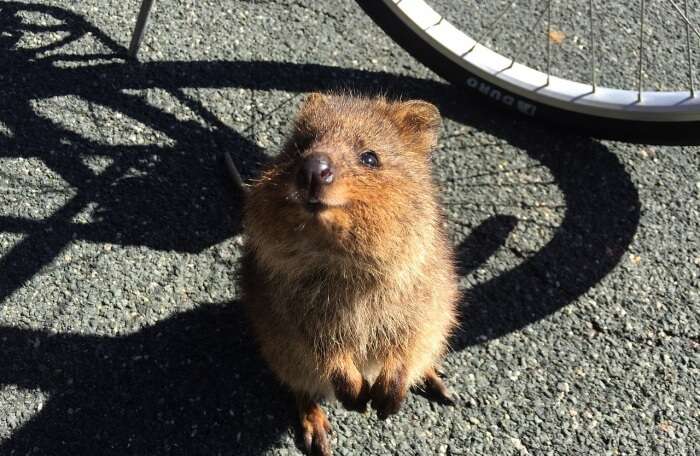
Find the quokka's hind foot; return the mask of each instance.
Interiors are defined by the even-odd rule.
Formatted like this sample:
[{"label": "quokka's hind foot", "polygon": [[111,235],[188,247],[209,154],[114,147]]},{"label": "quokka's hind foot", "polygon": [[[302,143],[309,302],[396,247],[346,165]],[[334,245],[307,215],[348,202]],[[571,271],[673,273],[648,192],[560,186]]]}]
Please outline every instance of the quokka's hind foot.
[{"label": "quokka's hind foot", "polygon": [[455,405],[454,399],[442,380],[439,376],[434,368],[430,368],[424,375],[423,384],[420,388],[421,390],[428,399],[439,403],[443,405],[448,405],[450,406]]},{"label": "quokka's hind foot", "polygon": [[297,394],[296,399],[301,428],[303,445],[306,454],[313,456],[332,456],[329,435],[331,432],[331,426],[324,412],[318,404],[304,395]]}]

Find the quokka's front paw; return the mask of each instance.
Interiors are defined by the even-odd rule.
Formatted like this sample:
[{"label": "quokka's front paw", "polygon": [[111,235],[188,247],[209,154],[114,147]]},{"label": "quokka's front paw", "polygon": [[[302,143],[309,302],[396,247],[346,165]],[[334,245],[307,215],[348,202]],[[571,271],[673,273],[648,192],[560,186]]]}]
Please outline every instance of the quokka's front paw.
[{"label": "quokka's front paw", "polygon": [[356,384],[341,380],[334,380],[336,398],[340,401],[344,408],[350,411],[355,411],[363,414],[367,408],[367,404],[370,399],[370,386],[366,380],[362,379],[361,382],[357,382]]},{"label": "quokka's front paw", "polygon": [[398,412],[406,395],[407,391],[406,385],[405,376],[399,373],[389,378],[381,375],[370,389],[371,407],[377,411],[378,418],[383,420],[389,416]]}]

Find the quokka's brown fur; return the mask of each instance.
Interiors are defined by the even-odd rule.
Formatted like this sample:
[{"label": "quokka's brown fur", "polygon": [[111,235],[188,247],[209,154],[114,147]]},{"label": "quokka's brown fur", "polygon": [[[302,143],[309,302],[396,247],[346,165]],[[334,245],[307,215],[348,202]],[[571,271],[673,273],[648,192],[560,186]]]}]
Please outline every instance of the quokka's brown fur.
[{"label": "quokka's brown fur", "polygon": [[[434,372],[446,348],[446,341],[456,322],[457,283],[450,245],[443,230],[443,218],[431,174],[430,153],[436,146],[440,122],[439,112],[433,105],[420,101],[393,102],[383,98],[359,98],[350,96],[311,94],[304,103],[296,119],[292,134],[278,157],[251,187],[246,200],[244,223],[246,240],[242,282],[245,302],[261,352],[276,376],[296,394],[306,450],[323,455],[331,454],[327,437],[328,421],[316,401],[333,395],[351,410],[364,410],[369,400],[382,419],[398,410],[410,386],[424,384],[446,398],[446,390]],[[320,204],[308,207],[310,191],[297,184],[301,162],[315,154],[322,154],[332,163],[333,181],[320,189]],[[370,168],[359,159],[367,151],[374,151],[380,166]]]}]

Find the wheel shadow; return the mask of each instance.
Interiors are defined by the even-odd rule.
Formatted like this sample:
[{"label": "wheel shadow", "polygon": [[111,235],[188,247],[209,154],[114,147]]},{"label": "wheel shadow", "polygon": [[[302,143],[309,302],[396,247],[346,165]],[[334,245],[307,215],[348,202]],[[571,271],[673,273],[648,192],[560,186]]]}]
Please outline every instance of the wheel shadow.
[{"label": "wheel shadow", "polygon": [[[438,105],[445,117],[486,132],[520,148],[550,171],[567,204],[564,220],[546,246],[518,266],[467,291],[460,329],[453,343],[456,350],[513,332],[562,308],[595,285],[616,266],[636,232],[640,210],[638,194],[621,162],[601,144],[587,138],[564,136],[475,103],[457,89],[437,82],[389,74],[306,64],[275,62],[217,61],[130,63],[122,59],[126,51],[81,17],[59,8],[5,1],[0,9],[0,67],[5,68],[0,87],[0,122],[14,133],[0,138],[0,158],[36,158],[76,189],[75,195],[46,220],[0,216],[0,231],[23,234],[24,238],[0,259],[0,305],[76,239],[161,250],[197,253],[240,231],[240,201],[232,195],[220,162],[214,159],[229,150],[244,174],[251,177],[265,160],[264,152],[183,92],[182,87],[229,88],[299,92],[353,88],[359,92],[374,93],[379,86],[390,95],[425,99]],[[201,306],[128,336],[114,337],[55,334],[0,326],[0,385],[14,384],[47,392],[50,400],[38,414],[0,446],[0,454],[237,454],[258,454],[275,443],[291,421],[287,396],[280,390],[260,362],[246,332],[238,303]],[[121,146],[90,140],[60,126],[56,119],[37,116],[29,100],[69,95],[109,107],[173,138],[174,146],[139,145]],[[479,266],[503,245],[519,220],[509,215],[496,215],[477,227],[457,249],[462,273]],[[60,18],[64,41],[31,50],[16,49],[22,34],[33,30],[18,17],[23,10]],[[206,121],[208,126],[179,120],[125,90],[165,89]],[[63,54],[41,55],[88,35],[97,38],[109,51],[91,56]],[[90,203],[96,205],[97,220],[83,225],[71,220]],[[111,163],[98,174],[80,160],[85,156],[108,157]],[[84,62],[74,66],[58,65],[67,62]]]},{"label": "wheel shadow", "polygon": [[[575,300],[601,281],[620,261],[636,233],[640,216],[640,203],[638,193],[622,163],[601,144],[584,138],[570,138],[577,143],[568,147],[557,137],[539,138],[550,145],[546,148],[532,147],[522,136],[508,136],[509,142],[525,149],[529,155],[547,168],[564,197],[566,211],[562,222],[546,245],[519,265],[466,291],[460,327],[453,341],[453,348],[459,349],[496,338],[520,329],[553,313]],[[507,237],[519,221],[511,216],[500,215],[486,219],[458,248],[458,261],[473,266],[474,259],[486,259],[498,248],[504,245]]]}]

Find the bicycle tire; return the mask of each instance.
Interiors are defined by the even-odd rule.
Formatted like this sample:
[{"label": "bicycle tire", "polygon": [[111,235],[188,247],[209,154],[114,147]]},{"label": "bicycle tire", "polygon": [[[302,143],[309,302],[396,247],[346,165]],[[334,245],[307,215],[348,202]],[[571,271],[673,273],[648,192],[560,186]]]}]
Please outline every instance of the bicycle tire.
[{"label": "bicycle tire", "polygon": [[[692,119],[670,121],[653,118],[649,120],[639,120],[607,117],[575,111],[564,105],[555,106],[551,103],[534,98],[526,93],[517,93],[494,80],[486,80],[482,75],[469,71],[438,44],[431,42],[423,35],[418,33],[397,11],[396,2],[391,0],[356,0],[356,2],[375,23],[393,40],[415,58],[445,80],[472,93],[488,99],[494,104],[523,116],[565,127],[574,133],[580,133],[600,138],[637,143],[680,145],[700,144],[700,109],[692,113]],[[653,117],[653,113],[645,113],[647,118]]]}]

